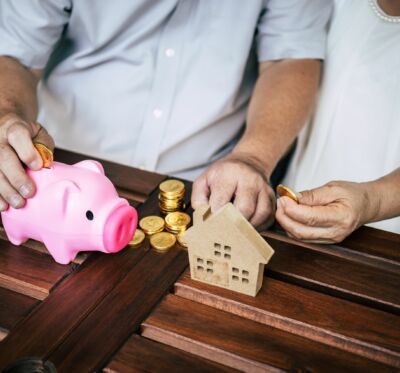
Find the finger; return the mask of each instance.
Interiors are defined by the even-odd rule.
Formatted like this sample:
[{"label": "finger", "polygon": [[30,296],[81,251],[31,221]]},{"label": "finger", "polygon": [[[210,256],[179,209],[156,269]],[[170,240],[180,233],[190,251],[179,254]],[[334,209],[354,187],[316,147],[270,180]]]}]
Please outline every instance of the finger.
[{"label": "finger", "polygon": [[0,171],[0,194],[4,200],[8,202],[12,207],[17,208],[23,207],[25,203],[25,201],[11,185],[9,181],[2,171]]},{"label": "finger", "polygon": [[217,211],[226,204],[231,201],[234,195],[236,188],[236,181],[233,181],[231,177],[223,178],[216,178],[210,186],[210,193],[209,204],[213,213]]},{"label": "finger", "polygon": [[8,209],[8,204],[3,197],[0,196],[0,212],[5,211]]},{"label": "finger", "polygon": [[259,191],[253,188],[249,188],[248,185],[243,185],[245,186],[239,184],[236,191],[234,201],[234,205],[242,214],[247,220],[250,220],[254,213],[256,209]]},{"label": "finger", "polygon": [[0,169],[3,174],[7,180],[6,184],[8,184],[12,187],[14,192],[17,191],[22,197],[27,198],[32,197],[35,191],[35,187],[33,182],[28,176],[23,168],[21,163],[14,151],[8,145],[0,147]]},{"label": "finger", "polygon": [[256,208],[254,213],[250,221],[255,227],[259,227],[266,228],[271,225],[274,219],[274,215],[275,207],[274,209],[273,197],[264,187],[260,192],[258,196]]},{"label": "finger", "polygon": [[292,236],[297,239],[304,240],[333,240],[333,228],[311,227],[302,224],[298,222],[293,220],[285,214],[278,201],[278,208],[275,216],[277,220],[282,227],[286,232]]},{"label": "finger", "polygon": [[18,158],[30,168],[34,170],[39,170],[42,166],[42,160],[39,154],[34,147],[31,136],[30,130],[25,126],[17,122],[16,122],[7,129],[6,135],[7,141],[14,150],[18,156]]},{"label": "finger", "polygon": [[329,227],[336,224],[346,217],[345,215],[338,205],[334,204],[334,203],[322,206],[311,206],[299,204],[287,197],[281,197],[278,201],[287,216],[288,216],[293,220],[308,226],[319,227]]},{"label": "finger", "polygon": [[39,125],[40,128],[39,129],[37,133],[33,139],[34,142],[40,143],[44,145],[49,149],[54,152],[55,144],[53,139],[49,134],[45,128],[41,126],[36,122],[35,124]]},{"label": "finger", "polygon": [[317,188],[309,190],[302,191],[299,195],[299,200],[300,204],[312,206],[319,205],[324,205],[334,201],[336,199],[332,195],[332,187],[325,185],[324,186]]},{"label": "finger", "polygon": [[204,175],[199,176],[194,182],[192,187],[191,204],[193,209],[197,209],[199,207],[204,205],[208,205],[209,201],[210,190],[208,185],[206,176]]}]

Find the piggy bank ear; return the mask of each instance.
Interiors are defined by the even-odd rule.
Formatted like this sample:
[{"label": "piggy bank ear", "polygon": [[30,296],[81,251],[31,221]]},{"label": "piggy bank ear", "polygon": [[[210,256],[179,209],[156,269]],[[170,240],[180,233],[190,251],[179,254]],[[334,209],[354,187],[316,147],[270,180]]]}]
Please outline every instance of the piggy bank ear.
[{"label": "piggy bank ear", "polygon": [[75,167],[81,168],[93,171],[100,174],[105,174],[103,167],[100,162],[99,162],[92,160],[85,160],[72,165]]},{"label": "piggy bank ear", "polygon": [[45,195],[47,196],[49,203],[53,206],[58,206],[54,209],[57,210],[61,213],[62,217],[66,212],[68,208],[68,204],[70,199],[70,195],[73,193],[79,193],[80,189],[77,184],[70,180],[60,180],[51,184],[46,187]]}]

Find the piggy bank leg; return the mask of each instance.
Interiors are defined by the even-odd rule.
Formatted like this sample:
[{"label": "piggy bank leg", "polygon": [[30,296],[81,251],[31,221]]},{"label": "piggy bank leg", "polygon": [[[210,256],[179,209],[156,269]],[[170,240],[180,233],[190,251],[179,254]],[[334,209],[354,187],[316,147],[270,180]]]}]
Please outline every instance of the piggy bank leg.
[{"label": "piggy bank leg", "polygon": [[60,264],[68,264],[75,258],[76,254],[76,253],[71,251],[71,250],[66,243],[56,239],[54,239],[48,238],[44,240],[44,244],[51,255],[56,262]]},{"label": "piggy bank leg", "polygon": [[28,240],[28,237],[24,236],[16,226],[17,226],[17,224],[10,222],[6,219],[3,218],[3,225],[8,238],[11,243],[17,246],[21,245],[22,244]]}]

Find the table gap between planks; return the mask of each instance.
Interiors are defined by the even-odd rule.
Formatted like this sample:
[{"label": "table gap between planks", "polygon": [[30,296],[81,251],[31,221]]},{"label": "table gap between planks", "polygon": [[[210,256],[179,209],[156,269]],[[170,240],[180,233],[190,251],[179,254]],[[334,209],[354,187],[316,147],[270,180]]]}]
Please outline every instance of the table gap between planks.
[{"label": "table gap between planks", "polygon": [[[264,273],[264,284],[258,296],[254,298],[190,280],[186,251],[178,245],[165,254],[151,250],[147,238],[139,249],[128,248],[117,254],[84,253],[70,266],[60,266],[53,261],[41,244],[30,240],[23,247],[16,247],[7,242],[4,231],[0,230],[0,328],[0,368],[24,356],[35,356],[52,362],[60,372],[82,372],[103,370],[107,372],[142,371],[230,371],[234,370],[257,371],[297,370],[304,371],[398,371],[400,367],[400,250],[400,235],[363,227],[339,245],[314,245],[291,240],[276,227],[261,234],[276,251]],[[102,161],[107,174],[117,187],[119,193],[137,207],[140,216],[159,214],[157,186],[165,176]],[[56,160],[73,164],[87,157],[58,149]],[[186,201],[189,205],[191,184],[187,183]]]}]

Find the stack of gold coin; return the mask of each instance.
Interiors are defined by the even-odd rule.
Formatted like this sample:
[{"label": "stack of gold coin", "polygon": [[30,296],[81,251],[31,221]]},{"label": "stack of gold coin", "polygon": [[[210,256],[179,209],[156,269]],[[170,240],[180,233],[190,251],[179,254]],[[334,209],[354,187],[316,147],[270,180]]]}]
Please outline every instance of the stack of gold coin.
[{"label": "stack of gold coin", "polygon": [[165,218],[165,227],[167,231],[176,235],[179,235],[185,232],[187,228],[191,221],[191,219],[189,215],[183,212],[170,212]]},{"label": "stack of gold coin", "polygon": [[162,213],[166,214],[177,211],[181,210],[184,206],[184,201],[185,187],[184,183],[178,180],[170,179],[161,183],[159,187],[160,188],[159,199],[159,206]]},{"label": "stack of gold coin", "polygon": [[152,235],[156,233],[161,232],[164,230],[164,226],[165,224],[164,219],[158,216],[148,216],[143,218],[142,218],[139,223],[140,228],[142,229],[144,233],[148,235]]}]

